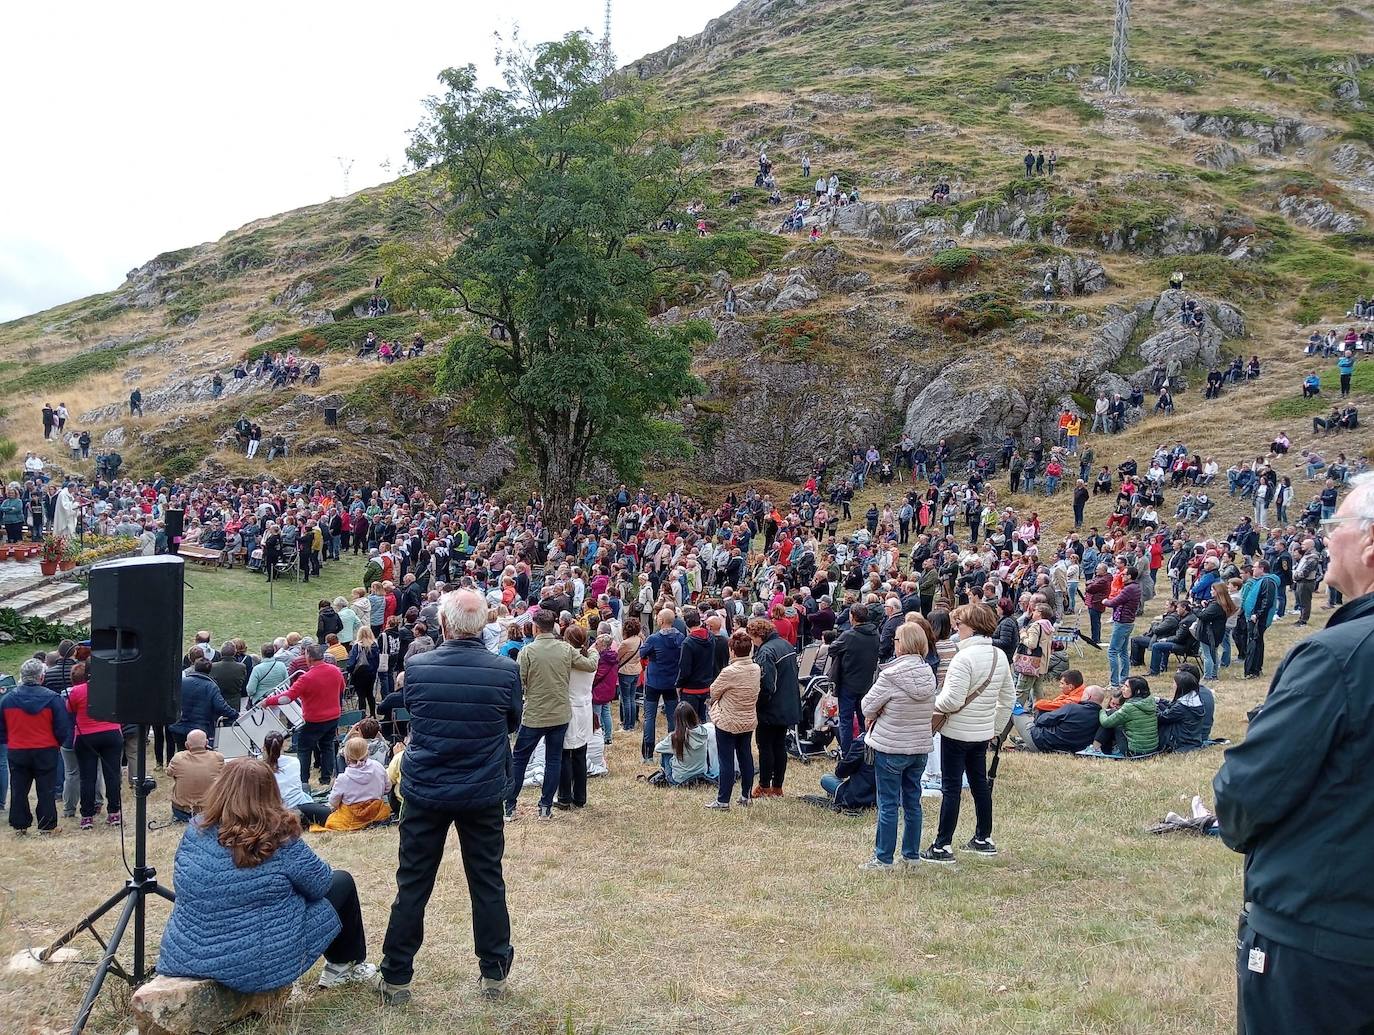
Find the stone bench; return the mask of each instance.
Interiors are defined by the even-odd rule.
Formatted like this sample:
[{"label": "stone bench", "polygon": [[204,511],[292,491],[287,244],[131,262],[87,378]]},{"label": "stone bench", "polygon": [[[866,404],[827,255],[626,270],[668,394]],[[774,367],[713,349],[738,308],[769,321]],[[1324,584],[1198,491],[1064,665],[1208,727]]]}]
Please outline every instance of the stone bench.
[{"label": "stone bench", "polygon": [[280,1011],[288,999],[291,986],[253,995],[239,993],[211,980],[158,976],[134,991],[130,1007],[139,1035],[212,1035],[249,1016],[269,1016]]}]

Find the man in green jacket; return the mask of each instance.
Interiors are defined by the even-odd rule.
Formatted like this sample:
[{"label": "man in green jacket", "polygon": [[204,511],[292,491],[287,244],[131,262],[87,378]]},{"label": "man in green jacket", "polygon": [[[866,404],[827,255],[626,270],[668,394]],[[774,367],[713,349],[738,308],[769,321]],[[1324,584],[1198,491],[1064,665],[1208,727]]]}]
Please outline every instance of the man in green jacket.
[{"label": "man in green jacket", "polygon": [[563,742],[571,717],[569,690],[572,670],[596,672],[598,658],[585,649],[577,650],[554,634],[557,617],[553,611],[541,609],[534,615],[535,639],[521,649],[517,658],[525,699],[521,724],[513,751],[512,777],[505,800],[505,817],[508,822],[516,818],[516,805],[531,755],[540,741],[544,743],[545,760],[538,814],[543,819],[551,819],[553,798],[559,786]]},{"label": "man in green jacket", "polygon": [[1267,697],[1250,722],[1244,742],[1228,750],[1214,784],[1217,816],[1225,844],[1245,855],[1243,909],[1237,938],[1238,1030],[1243,1034],[1374,1032],[1374,887],[1369,878],[1369,858],[1374,846],[1374,798],[1369,789],[1369,761],[1374,755],[1374,475],[1361,475],[1335,515],[1322,521],[1330,560],[1326,581],[1349,600],[1331,616],[1326,628],[1294,647],[1278,668]]},{"label": "man in green jacket", "polygon": [[1102,733],[1099,743],[1102,752],[1134,756],[1150,754],[1158,750],[1158,730],[1157,707],[1145,677],[1128,677],[1121,689],[1119,702],[1114,699],[1114,707],[1102,711],[1100,718]]}]

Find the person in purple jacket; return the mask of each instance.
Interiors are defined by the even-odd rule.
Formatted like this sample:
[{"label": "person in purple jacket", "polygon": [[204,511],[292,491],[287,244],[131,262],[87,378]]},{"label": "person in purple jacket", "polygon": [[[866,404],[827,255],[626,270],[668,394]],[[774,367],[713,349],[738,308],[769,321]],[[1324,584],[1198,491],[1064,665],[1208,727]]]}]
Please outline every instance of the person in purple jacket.
[{"label": "person in purple jacket", "polygon": [[1138,582],[1138,571],[1132,567],[1126,567],[1123,572],[1122,588],[1118,593],[1105,599],[1104,604],[1112,609],[1113,624],[1108,650],[1110,678],[1113,691],[1124,684],[1129,675],[1129,645],[1136,618],[1141,608],[1141,592]]}]

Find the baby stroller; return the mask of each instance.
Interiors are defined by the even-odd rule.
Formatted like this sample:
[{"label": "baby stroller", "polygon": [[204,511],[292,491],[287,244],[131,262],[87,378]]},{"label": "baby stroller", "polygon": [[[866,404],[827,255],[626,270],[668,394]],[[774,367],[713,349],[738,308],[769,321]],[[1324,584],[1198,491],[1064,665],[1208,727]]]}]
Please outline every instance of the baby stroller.
[{"label": "baby stroller", "polygon": [[830,746],[836,740],[838,725],[834,681],[823,674],[808,678],[803,677],[801,720],[789,733],[789,753],[806,765],[813,757],[831,754]]}]

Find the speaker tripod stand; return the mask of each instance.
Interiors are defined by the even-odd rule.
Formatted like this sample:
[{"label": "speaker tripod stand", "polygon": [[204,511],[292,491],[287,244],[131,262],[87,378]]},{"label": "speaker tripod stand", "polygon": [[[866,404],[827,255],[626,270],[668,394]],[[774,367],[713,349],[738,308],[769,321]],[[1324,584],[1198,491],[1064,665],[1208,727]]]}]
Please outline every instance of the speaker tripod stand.
[{"label": "speaker tripod stand", "polygon": [[[121,889],[64,933],[37,957],[42,962],[49,962],[58,950],[88,929],[104,950],[71,1029],[72,1035],[79,1035],[84,1029],[106,978],[111,972],[135,987],[143,983],[149,974],[145,964],[145,904],[149,895],[157,895],[171,902],[175,901],[174,893],[157,882],[155,869],[147,865],[147,797],[156,785],[146,774],[148,725],[140,725],[134,786],[135,806],[135,848],[132,875]],[[115,957],[131,920],[133,924],[133,971],[124,970]],[[123,903],[107,944],[95,928],[95,923]]]}]

